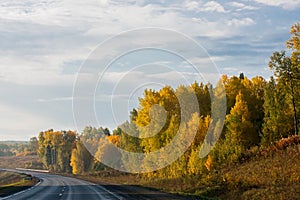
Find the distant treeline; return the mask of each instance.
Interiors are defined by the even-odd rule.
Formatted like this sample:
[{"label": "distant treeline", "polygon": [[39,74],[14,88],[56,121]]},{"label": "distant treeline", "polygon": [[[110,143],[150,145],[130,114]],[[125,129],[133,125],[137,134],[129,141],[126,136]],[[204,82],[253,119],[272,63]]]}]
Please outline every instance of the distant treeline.
[{"label": "distant treeline", "polygon": [[0,141],[0,156],[9,156],[28,155],[36,155],[37,153],[38,142],[36,137],[32,137],[29,142],[27,141]]}]

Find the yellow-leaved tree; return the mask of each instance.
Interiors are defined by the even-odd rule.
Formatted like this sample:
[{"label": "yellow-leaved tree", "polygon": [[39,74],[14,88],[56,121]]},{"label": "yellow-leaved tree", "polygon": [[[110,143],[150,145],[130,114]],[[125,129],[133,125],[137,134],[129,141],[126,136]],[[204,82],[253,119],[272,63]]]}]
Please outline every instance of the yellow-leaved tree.
[{"label": "yellow-leaved tree", "polygon": [[243,97],[242,93],[239,93],[236,97],[236,102],[234,106],[231,110],[229,115],[226,116],[226,120],[227,132],[226,136],[229,136],[232,145],[239,145],[243,148],[249,148],[255,142],[258,133],[256,133],[252,123],[251,124],[250,117],[250,113],[248,109],[248,107]]},{"label": "yellow-leaved tree", "polygon": [[94,163],[94,158],[90,153],[82,142],[80,140],[76,142],[76,148],[73,149],[72,152],[71,158],[70,165],[72,168],[72,173],[75,174],[80,174],[84,172],[87,172],[93,169]]},{"label": "yellow-leaved tree", "polygon": [[80,153],[78,149],[76,148],[75,147],[72,151],[70,164],[72,168],[72,173],[78,175],[76,174],[81,174],[83,171],[83,162],[80,157]]}]

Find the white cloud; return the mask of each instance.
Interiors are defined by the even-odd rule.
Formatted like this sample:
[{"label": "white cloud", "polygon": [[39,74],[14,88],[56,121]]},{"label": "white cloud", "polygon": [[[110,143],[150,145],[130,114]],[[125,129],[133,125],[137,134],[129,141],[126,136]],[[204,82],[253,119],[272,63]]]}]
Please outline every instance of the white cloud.
[{"label": "white cloud", "polygon": [[184,7],[188,10],[198,10],[200,6],[200,2],[192,1],[187,1],[184,3]]},{"label": "white cloud", "polygon": [[255,21],[253,19],[249,18],[243,18],[239,19],[233,18],[235,19],[232,19],[226,22],[228,26],[238,26],[236,27],[243,26],[247,26],[254,25],[255,23]]},{"label": "white cloud", "polygon": [[109,4],[110,0],[99,0],[99,2],[101,5],[105,5],[105,6]]},{"label": "white cloud", "polygon": [[205,11],[218,12],[225,13],[225,10],[223,6],[217,2],[215,1],[210,1],[204,4],[202,9],[204,10],[202,11]]},{"label": "white cloud", "polygon": [[50,102],[65,101],[72,101],[73,99],[73,97],[55,97],[57,98],[45,99],[41,99],[43,98],[37,99],[37,102]]},{"label": "white cloud", "polygon": [[[188,17],[184,15],[182,10],[170,9],[157,4],[150,4],[144,5],[125,3],[118,3],[106,0],[100,1],[96,0],[92,0],[88,3],[79,1],[63,0],[51,0],[45,1],[25,0],[21,1],[15,0],[10,0],[0,4],[0,28],[4,35],[11,35],[10,40],[1,39],[9,45],[9,52],[0,49],[2,61],[0,65],[1,73],[0,79],[3,80],[20,84],[42,85],[65,84],[72,84],[74,80],[74,75],[70,75],[62,74],[64,63],[74,60],[84,60],[95,46],[109,36],[116,34],[122,31],[138,27],[152,26],[172,29],[183,32],[192,36],[201,36],[213,38],[229,37],[238,34],[240,26],[251,25],[255,23],[249,18],[239,20],[237,19],[231,20],[219,18],[215,20],[209,20],[202,16]],[[185,2],[187,9],[209,12],[224,13],[225,11],[224,7],[215,1],[209,1],[205,3],[192,1]],[[167,40],[170,40],[169,36],[163,35]]]},{"label": "white cloud", "polygon": [[250,0],[253,1],[263,4],[271,6],[275,6],[285,8],[283,9],[293,10],[299,7],[300,7],[300,0]]},{"label": "white cloud", "polygon": [[1,61],[0,65],[1,75],[0,79],[3,81],[15,83],[23,85],[61,85],[59,86],[66,85],[72,86],[75,76],[75,74],[62,74],[61,67],[64,61],[68,56],[64,57],[64,56],[61,57],[52,55],[48,56],[27,56],[7,55],[3,54],[0,57]]},{"label": "white cloud", "polygon": [[258,10],[259,8],[260,7],[256,7],[251,5],[247,5],[243,3],[239,2],[230,2],[226,4],[234,8],[235,8],[236,11],[251,10]]},{"label": "white cloud", "polygon": [[[52,83],[66,82],[67,81],[72,82],[72,76],[67,77],[61,73],[63,64],[71,60],[84,60],[95,46],[109,36],[113,35],[125,30],[140,27],[150,26],[168,28],[183,32],[193,37],[226,38],[241,34],[243,27],[257,24],[250,16],[240,16],[240,18],[230,15],[220,3],[216,1],[186,1],[182,4],[185,9],[179,6],[175,9],[175,4],[170,3],[170,6],[163,6],[159,4],[137,4],[133,3],[117,2],[106,0],[91,0],[87,2],[68,0],[49,0],[45,1],[27,0],[7,0],[0,4],[0,30],[6,30],[5,34],[11,34],[21,38],[23,33],[28,39],[28,44],[25,49],[18,49],[19,43],[11,47],[10,51],[18,55],[11,55],[7,56],[7,52],[1,51],[5,62],[0,64],[1,72],[0,79],[4,79],[21,83],[36,83],[40,82],[47,84],[51,82],[51,78],[56,80]],[[237,1],[226,4],[241,10],[246,10],[257,9],[254,7]],[[268,2],[275,5],[281,5],[284,1],[289,5],[295,5],[300,0],[288,1],[277,0],[279,1],[254,0],[258,2]],[[188,16],[184,15],[186,10],[191,10],[204,13]],[[39,59],[35,56],[31,55],[37,52],[32,52],[33,47],[42,54]],[[217,14],[213,17],[206,17],[208,11]],[[47,34],[44,35],[36,33],[40,31]],[[41,25],[35,30],[34,28],[36,24]],[[43,52],[46,48],[50,50],[47,52]],[[79,34],[73,38],[74,33]],[[46,54],[49,58],[42,56]],[[167,40],[169,36],[164,36]],[[35,41],[35,37],[40,39]],[[226,16],[222,14],[226,12]],[[220,15],[225,17],[218,17]]]},{"label": "white cloud", "polygon": [[224,13],[226,12],[223,6],[219,3],[215,1],[209,1],[205,3],[204,3],[200,1],[185,1],[184,3],[184,7],[188,10],[190,10],[200,12],[215,12]]},{"label": "white cloud", "polygon": [[223,71],[227,72],[226,73],[227,75],[228,71],[230,73],[235,73],[239,71],[240,69],[232,67],[225,67],[227,68],[223,68]]}]

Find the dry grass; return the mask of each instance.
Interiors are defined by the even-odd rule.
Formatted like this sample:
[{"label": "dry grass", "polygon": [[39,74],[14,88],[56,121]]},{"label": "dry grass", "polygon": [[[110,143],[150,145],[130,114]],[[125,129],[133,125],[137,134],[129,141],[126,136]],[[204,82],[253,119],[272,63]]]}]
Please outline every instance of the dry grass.
[{"label": "dry grass", "polygon": [[219,186],[226,188],[228,192],[220,196],[225,199],[229,198],[242,199],[300,199],[300,145],[288,147],[284,150],[279,150],[274,153],[257,158],[223,171],[221,176],[216,177],[223,183]]},{"label": "dry grass", "polygon": [[300,199],[300,148],[299,139],[294,137],[282,140],[270,147],[260,148],[255,148],[248,152],[240,163],[229,166],[223,166],[207,174],[200,176],[163,180],[159,179],[155,180],[146,180],[139,176],[130,174],[120,173],[114,171],[102,172],[95,174],[86,175],[81,177],[98,183],[113,183],[135,185],[139,185],[154,188],[168,192],[193,195],[204,198],[221,199],[268,199],[272,200],[277,199]]},{"label": "dry grass", "polygon": [[37,183],[37,179],[32,177],[29,175],[14,172],[6,171],[0,171],[0,197],[3,197],[17,192],[25,189],[32,186]]},{"label": "dry grass", "polygon": [[0,157],[0,168],[14,169],[17,168],[32,168],[43,169],[43,165],[40,160],[38,156],[34,155],[29,155],[31,156],[14,156]]}]

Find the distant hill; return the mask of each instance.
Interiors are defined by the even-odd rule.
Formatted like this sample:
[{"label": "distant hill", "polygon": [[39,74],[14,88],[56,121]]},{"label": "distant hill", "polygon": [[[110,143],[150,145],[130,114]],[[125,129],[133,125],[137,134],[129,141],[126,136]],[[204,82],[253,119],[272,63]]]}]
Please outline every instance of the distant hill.
[{"label": "distant hill", "polygon": [[30,142],[26,141],[15,141],[9,140],[7,141],[0,141],[0,144],[12,145],[15,144],[27,144]]}]

